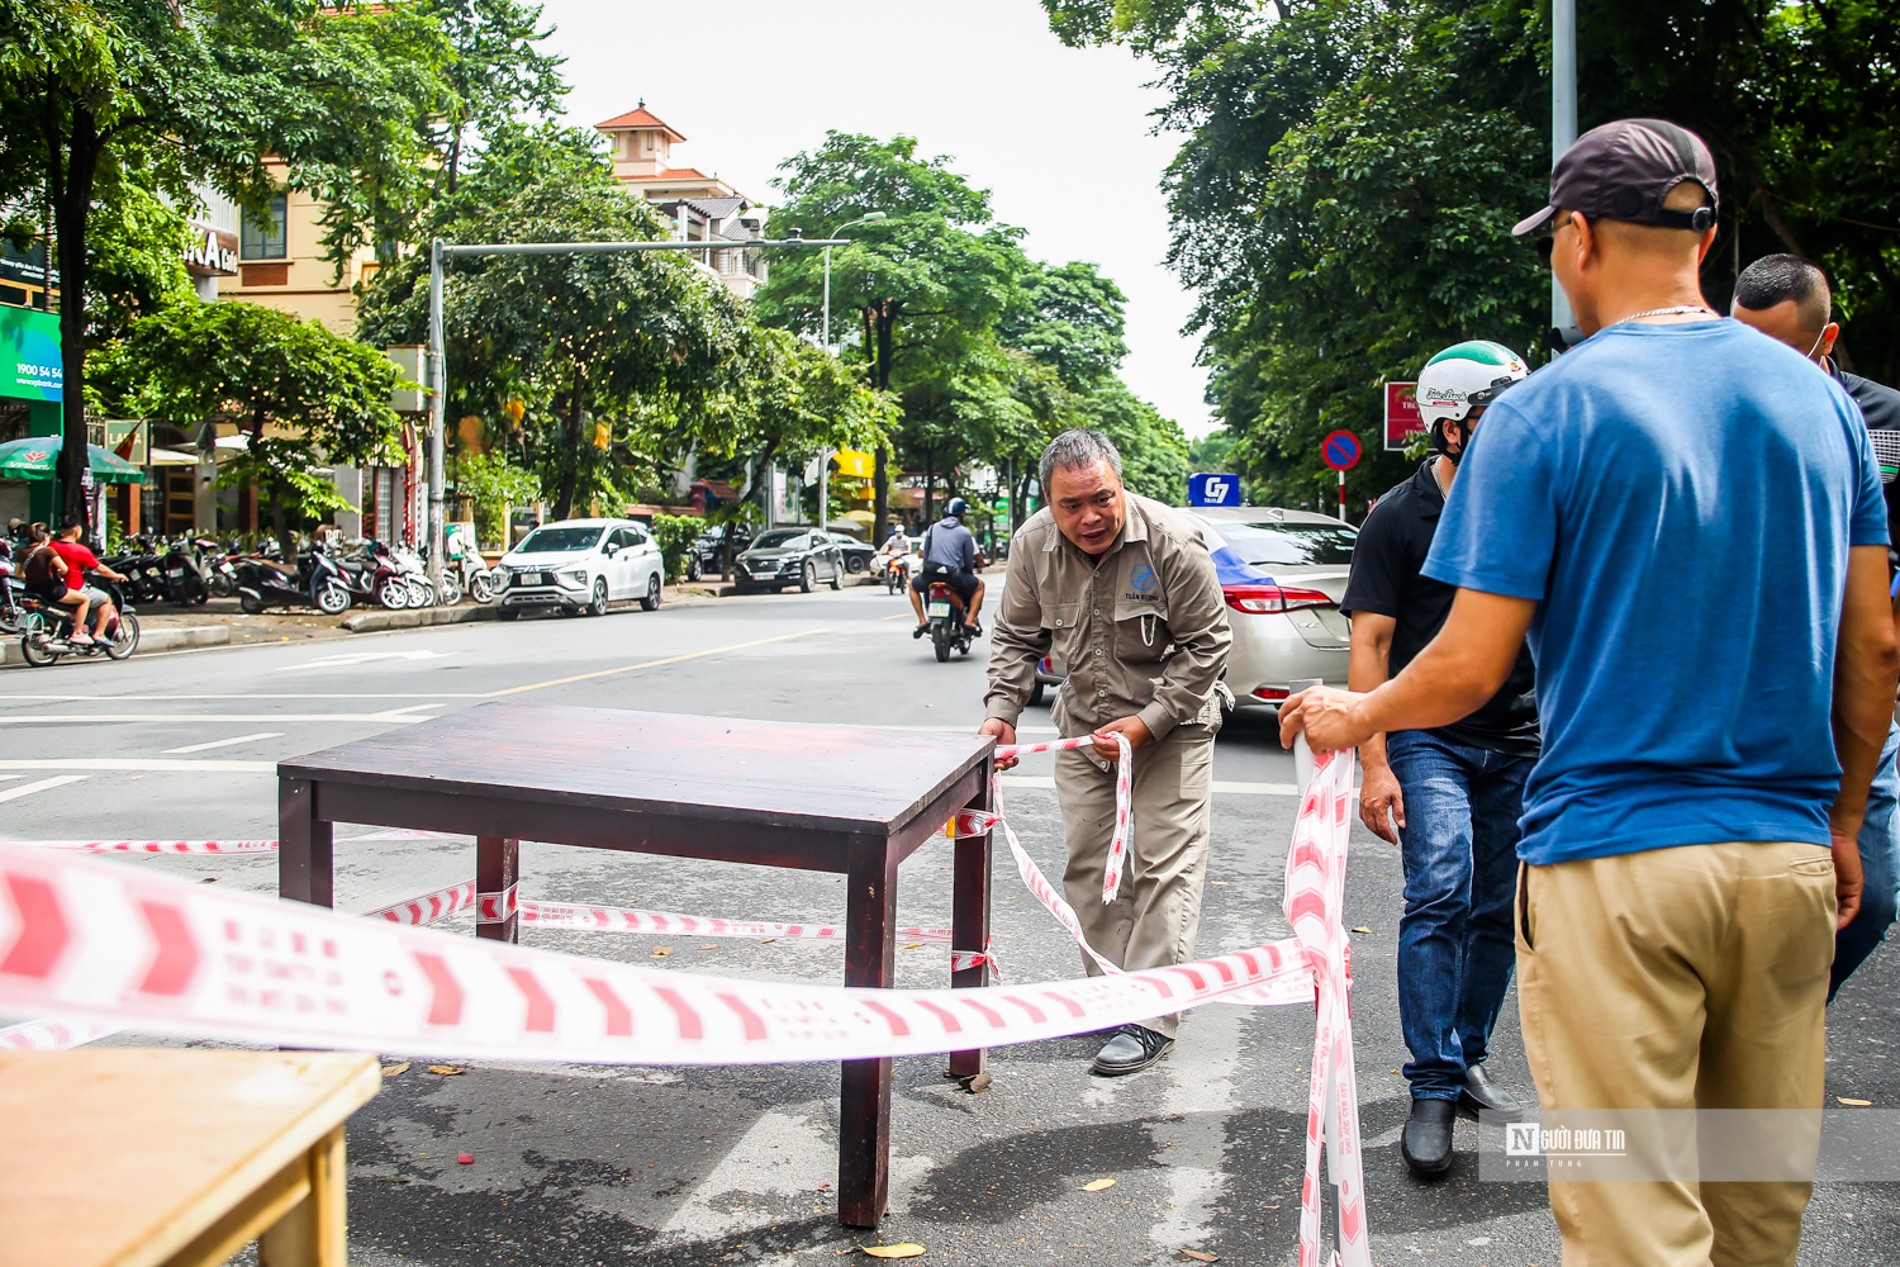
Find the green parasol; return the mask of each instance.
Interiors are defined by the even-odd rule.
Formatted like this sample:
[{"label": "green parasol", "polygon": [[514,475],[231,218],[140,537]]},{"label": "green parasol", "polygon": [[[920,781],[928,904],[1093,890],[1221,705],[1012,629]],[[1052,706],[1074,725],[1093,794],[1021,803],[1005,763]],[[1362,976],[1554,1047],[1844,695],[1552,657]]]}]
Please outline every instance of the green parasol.
[{"label": "green parasol", "polygon": [[[31,480],[51,480],[56,478],[56,468],[63,438],[58,436],[33,437],[0,443],[0,478]],[[88,445],[90,468],[96,481],[103,483],[139,483],[144,481],[144,472],[100,445]]]}]

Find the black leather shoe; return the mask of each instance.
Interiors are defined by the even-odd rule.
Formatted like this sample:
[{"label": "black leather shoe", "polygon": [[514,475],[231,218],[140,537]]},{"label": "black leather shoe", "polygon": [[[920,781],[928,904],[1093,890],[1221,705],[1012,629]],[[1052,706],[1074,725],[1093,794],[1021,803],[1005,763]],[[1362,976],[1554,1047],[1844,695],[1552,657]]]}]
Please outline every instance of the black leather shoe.
[{"label": "black leather shoe", "polygon": [[1423,1177],[1443,1175],[1452,1165],[1453,1129],[1458,1108],[1452,1100],[1413,1098],[1410,1115],[1401,1135],[1401,1151],[1403,1158],[1414,1174]]},{"label": "black leather shoe", "polygon": [[1123,1076],[1143,1070],[1154,1064],[1172,1048],[1174,1040],[1158,1032],[1139,1025],[1129,1024],[1121,1027],[1100,1050],[1091,1067],[1093,1073],[1102,1076]]},{"label": "black leather shoe", "polygon": [[928,631],[929,627],[927,623],[923,623],[916,626],[913,631],[913,639],[922,639]]},{"label": "black leather shoe", "polygon": [[1468,1069],[1464,1087],[1457,1101],[1459,1112],[1475,1121],[1481,1113],[1489,1113],[1497,1121],[1517,1121],[1523,1117],[1523,1109],[1519,1101],[1506,1089],[1490,1080],[1481,1064]]}]

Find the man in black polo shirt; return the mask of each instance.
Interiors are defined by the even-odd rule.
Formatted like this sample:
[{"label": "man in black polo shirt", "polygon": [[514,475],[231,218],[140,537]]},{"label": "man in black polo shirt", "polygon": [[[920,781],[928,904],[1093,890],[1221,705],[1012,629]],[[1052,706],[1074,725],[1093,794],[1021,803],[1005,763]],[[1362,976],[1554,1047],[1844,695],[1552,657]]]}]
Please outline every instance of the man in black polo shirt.
[{"label": "man in black polo shirt", "polygon": [[[1452,1164],[1452,1125],[1458,1110],[1517,1116],[1522,1112],[1512,1094],[1491,1082],[1481,1066],[1514,966],[1512,912],[1523,788],[1540,748],[1531,663],[1527,648],[1500,693],[1476,713],[1450,726],[1376,736],[1359,749],[1364,768],[1360,818],[1376,835],[1401,846],[1406,886],[1397,960],[1401,1028],[1412,1059],[1404,1068],[1413,1099],[1400,1150],[1415,1174],[1436,1176]],[[1471,340],[1434,356],[1420,375],[1416,398],[1435,451],[1414,476],[1379,499],[1358,537],[1343,607],[1352,620],[1349,688],[1369,692],[1403,669],[1441,630],[1456,590],[1421,574],[1461,457],[1488,402],[1529,372],[1522,360],[1500,344]]]},{"label": "man in black polo shirt", "polygon": [[[1832,355],[1841,327],[1834,318],[1829,281],[1818,265],[1796,256],[1776,253],[1753,262],[1738,276],[1730,315],[1803,354],[1840,383],[1861,410],[1879,465],[1888,517],[1890,564],[1900,561],[1900,393],[1883,384],[1840,370]],[[1864,882],[1861,908],[1853,921],[1837,931],[1827,999],[1831,1002],[1845,981],[1886,938],[1900,911],[1900,726],[1891,726],[1870,790],[1858,842]]]}]

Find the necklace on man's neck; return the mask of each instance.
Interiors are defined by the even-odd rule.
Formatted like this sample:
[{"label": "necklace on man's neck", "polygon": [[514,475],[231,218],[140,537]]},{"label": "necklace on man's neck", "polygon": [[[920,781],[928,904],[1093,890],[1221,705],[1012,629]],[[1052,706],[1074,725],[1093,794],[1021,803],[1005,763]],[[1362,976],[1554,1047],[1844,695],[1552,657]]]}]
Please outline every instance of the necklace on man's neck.
[{"label": "necklace on man's neck", "polygon": [[1717,315],[1713,309],[1701,304],[1680,304],[1672,306],[1661,307],[1634,313],[1619,320],[1615,325],[1651,317],[1685,315],[1701,313]]}]

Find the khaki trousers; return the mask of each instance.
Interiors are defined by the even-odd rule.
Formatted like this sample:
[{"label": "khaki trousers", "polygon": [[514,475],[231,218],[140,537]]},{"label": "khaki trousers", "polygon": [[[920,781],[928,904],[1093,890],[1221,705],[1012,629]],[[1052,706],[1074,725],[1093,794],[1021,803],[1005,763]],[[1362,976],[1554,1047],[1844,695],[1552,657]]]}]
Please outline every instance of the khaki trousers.
[{"label": "khaki trousers", "polygon": [[[1565,1110],[1804,1109],[1822,1108],[1825,1003],[1834,939],[1834,875],[1828,851],[1805,843],[1719,843],[1520,868],[1516,944],[1523,1035],[1546,1126]],[[1548,1194],[1562,1238],[1564,1267],[1793,1267],[1811,1182],[1696,1182],[1697,1146],[1675,1118],[1659,1150],[1687,1160],[1689,1173],[1675,1182],[1563,1182],[1553,1168]],[[1733,1158],[1710,1156],[1704,1143],[1700,1164],[1715,1170]],[[1811,1176],[1812,1153],[1795,1160]]]},{"label": "khaki trousers", "polygon": [[[1191,961],[1198,931],[1210,830],[1213,734],[1209,727],[1179,725],[1164,738],[1134,754],[1132,800],[1133,840],[1116,901],[1107,905],[1100,900],[1106,860],[1115,822],[1115,765],[1099,766],[1089,750],[1067,750],[1057,756],[1056,785],[1063,820],[1067,858],[1063,888],[1091,945],[1108,960],[1129,971]],[[1172,1038],[1179,1017],[1168,1014],[1141,1023]],[[1090,975],[1100,975],[1101,969],[1084,954],[1084,966]]]}]

